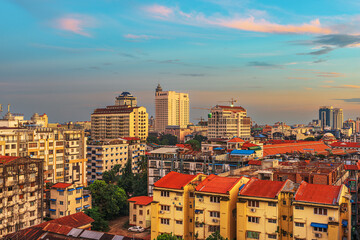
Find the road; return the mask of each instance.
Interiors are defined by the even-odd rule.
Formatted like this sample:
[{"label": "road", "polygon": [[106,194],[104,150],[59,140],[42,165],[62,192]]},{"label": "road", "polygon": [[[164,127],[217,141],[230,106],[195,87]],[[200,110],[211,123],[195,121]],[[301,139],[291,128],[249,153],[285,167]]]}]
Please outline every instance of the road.
[{"label": "road", "polygon": [[124,228],[124,224],[128,221],[129,217],[127,216],[123,216],[125,217],[121,217],[114,220],[109,221],[109,225],[110,229],[108,233],[111,234],[115,234],[130,237],[145,239],[150,239],[150,230],[146,230],[145,232],[141,233],[136,233],[128,231],[127,228]]}]

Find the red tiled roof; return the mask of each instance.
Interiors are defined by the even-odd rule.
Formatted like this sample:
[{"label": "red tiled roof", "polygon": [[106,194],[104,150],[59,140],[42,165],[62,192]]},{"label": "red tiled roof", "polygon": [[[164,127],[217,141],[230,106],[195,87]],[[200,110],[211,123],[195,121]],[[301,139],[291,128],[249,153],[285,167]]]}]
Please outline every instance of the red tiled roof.
[{"label": "red tiled roof", "polygon": [[6,164],[14,160],[20,158],[16,156],[0,156],[0,164]]},{"label": "red tiled roof", "polygon": [[240,190],[239,195],[246,196],[265,198],[275,198],[281,190],[286,183],[286,180],[285,182],[281,181],[261,180],[254,178],[253,178]]},{"label": "red tiled roof", "polygon": [[240,181],[241,177],[239,178],[222,177],[212,174],[208,176],[201,182],[199,184],[196,188],[196,191],[201,192],[218,193],[222,194],[226,194]]},{"label": "red tiled roof", "polygon": [[72,185],[73,184],[65,183],[57,183],[53,185],[52,188],[59,188],[64,189]]},{"label": "red tiled roof", "polygon": [[141,205],[145,205],[145,206],[150,204],[153,200],[153,197],[145,196],[136,196],[138,197],[133,197],[127,200],[130,202],[134,202],[134,204]]},{"label": "red tiled roof", "polygon": [[172,171],[156,182],[155,182],[154,186],[157,187],[164,188],[177,189],[181,189],[185,186],[192,180],[197,176],[195,175],[191,175],[174,172]]},{"label": "red tiled roof", "polygon": [[240,147],[244,150],[245,150],[251,147],[261,147],[258,145],[254,144],[250,142],[246,142]]},{"label": "red tiled roof", "polygon": [[139,138],[135,137],[122,137],[122,139],[124,139],[128,141],[134,141],[141,140]]},{"label": "red tiled roof", "polygon": [[261,161],[255,160],[251,160],[247,163],[250,165],[257,165],[261,166]]},{"label": "red tiled roof", "polygon": [[340,195],[341,186],[326,185],[316,184],[310,184],[304,181],[303,181],[300,185],[295,195],[295,201],[300,201],[318,203],[336,205],[338,204],[338,199],[339,193]]},{"label": "red tiled roof", "polygon": [[356,142],[333,142],[335,143],[329,144],[333,147],[349,148],[360,148],[360,144]]},{"label": "red tiled roof", "polygon": [[219,105],[216,107],[219,107],[225,110],[230,111],[244,111],[246,110],[242,107],[238,106],[227,106]]},{"label": "red tiled roof", "polygon": [[357,165],[344,165],[345,170],[360,170],[359,166]]},{"label": "red tiled roof", "polygon": [[243,139],[236,137],[232,139],[227,142],[233,143],[236,142],[245,142]]},{"label": "red tiled roof", "polygon": [[45,222],[35,226],[38,226],[43,228],[49,223],[54,223],[58,224],[75,228],[78,228],[89,224],[95,221],[90,217],[86,215],[86,214],[82,212],[78,212],[78,213],[73,214],[63,217],[46,222]]},{"label": "red tiled roof", "polygon": [[43,229],[45,231],[47,231],[59,234],[66,235],[72,230],[72,227],[58,224],[57,223],[49,222],[45,222]]},{"label": "red tiled roof", "polygon": [[327,153],[326,149],[330,149],[329,148],[323,141],[303,141],[305,142],[289,143],[282,144],[264,145],[263,148],[263,155],[264,157],[270,155],[283,154],[297,152],[303,153],[307,152],[312,153],[318,152],[317,153],[323,152],[321,153]]}]

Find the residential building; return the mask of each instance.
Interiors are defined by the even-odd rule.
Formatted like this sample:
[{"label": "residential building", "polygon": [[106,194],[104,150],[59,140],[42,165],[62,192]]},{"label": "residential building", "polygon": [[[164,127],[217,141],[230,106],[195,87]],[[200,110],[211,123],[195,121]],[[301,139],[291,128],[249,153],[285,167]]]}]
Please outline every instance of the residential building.
[{"label": "residential building", "polygon": [[237,205],[237,239],[293,239],[292,236],[293,227],[292,222],[292,209],[291,202],[295,189],[293,182],[289,180],[282,182],[278,181],[260,180],[252,178],[247,184],[240,189]]},{"label": "residential building", "polygon": [[48,216],[53,219],[59,218],[77,213],[87,209],[91,208],[91,196],[89,190],[84,190],[84,186],[79,184],[61,183],[56,183],[51,187],[50,192],[50,207],[48,212]]},{"label": "residential building", "polygon": [[194,204],[195,188],[197,184],[206,177],[203,175],[188,175],[175,172],[171,172],[154,184],[153,195],[153,201],[151,205],[151,239],[156,239],[157,236],[165,233],[172,234],[186,240],[195,238],[195,230],[194,226],[195,218]]},{"label": "residential building", "polygon": [[2,119],[0,119],[0,127],[20,127],[24,126],[43,127],[48,127],[48,117],[45,113],[41,115],[37,113],[33,114],[33,115],[30,120],[25,120],[23,114],[15,113],[11,113],[9,108],[8,106],[8,111]]},{"label": "residential building", "polygon": [[155,94],[155,130],[159,132],[164,132],[167,126],[171,125],[172,126],[176,125],[182,127],[182,128],[186,127],[189,123],[189,95],[186,93],[178,93],[174,91],[163,91],[159,83],[156,89]]},{"label": "residential building", "polygon": [[215,232],[219,231],[221,236],[228,239],[236,239],[236,219],[231,213],[236,212],[236,205],[239,188],[247,183],[250,179],[243,177],[238,178],[222,177],[211,174],[196,186],[194,207],[195,209],[195,233],[198,239],[205,239]]},{"label": "residential building", "polygon": [[44,187],[43,160],[39,159],[32,159],[28,157],[0,156],[0,237],[20,230],[27,227],[33,226],[42,222],[44,210],[44,197],[43,193]]},{"label": "residential building", "polygon": [[115,140],[91,141],[89,142],[87,148],[87,179],[88,183],[92,183],[96,180],[101,180],[103,172],[111,170],[115,165],[120,165],[120,170],[125,166],[128,160],[129,156],[129,145],[125,139],[113,139]]},{"label": "residential building", "polygon": [[350,202],[351,196],[347,187],[343,185],[337,186],[310,184],[302,182],[295,195],[292,203],[293,219],[293,235],[295,240],[310,239],[351,239],[351,206]]},{"label": "residential building", "polygon": [[351,215],[351,225],[354,227],[360,225],[360,217],[359,206],[360,200],[359,196],[360,190],[360,186],[359,182],[360,176],[360,162],[356,162],[358,163],[350,165],[345,165],[345,169],[349,172],[349,176],[347,180],[346,179],[345,184],[349,189],[351,196],[351,210],[352,208]]},{"label": "residential building", "polygon": [[339,108],[334,108],[333,111],[333,124],[332,129],[337,130],[338,130],[342,129],[343,125],[343,109]]},{"label": "residential building", "polygon": [[250,140],[251,134],[251,121],[249,117],[247,117],[247,111],[243,107],[233,106],[222,106],[218,105],[210,109],[212,113],[209,114],[208,125],[208,138],[212,139],[213,138],[225,138],[230,139],[234,137],[238,137],[246,140]]},{"label": "residential building", "polygon": [[349,129],[350,133],[349,135],[356,133],[356,122],[354,120],[350,119],[346,120],[343,124],[343,128],[345,129]]},{"label": "residential building", "polygon": [[126,138],[126,137],[122,139],[124,139],[127,141],[128,145],[128,158],[131,159],[132,165],[132,170],[134,174],[138,173],[142,170],[140,165],[143,160],[146,161],[144,158],[145,157],[146,145],[145,143],[138,138]]},{"label": "residential building", "polygon": [[133,197],[129,199],[128,198],[129,206],[129,225],[138,226],[140,226],[146,229],[150,227],[151,225],[151,202],[153,201],[153,197],[143,196],[136,196],[138,197]]}]

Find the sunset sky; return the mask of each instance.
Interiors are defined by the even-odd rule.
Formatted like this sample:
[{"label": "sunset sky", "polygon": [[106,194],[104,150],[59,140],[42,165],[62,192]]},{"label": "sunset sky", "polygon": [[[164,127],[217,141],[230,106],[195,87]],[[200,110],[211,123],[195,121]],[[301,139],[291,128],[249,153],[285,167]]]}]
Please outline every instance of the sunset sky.
[{"label": "sunset sky", "polygon": [[[123,91],[128,91],[138,97],[138,103],[147,107],[149,114],[154,116],[154,91],[158,83],[165,89],[190,93],[190,106],[207,108],[233,98],[248,111],[248,115],[261,124],[282,121],[289,123],[306,123],[317,118],[318,106],[331,105],[344,108],[345,119],[360,116],[360,2],[343,0],[287,0],[264,1],[248,0],[134,1],[116,0],[1,0],[0,5],[0,104],[12,103],[12,112],[24,113],[28,119],[34,112],[48,113],[51,122],[88,120],[94,108],[113,104],[115,97]],[[206,117],[207,110],[190,109],[193,122],[201,116]]]}]

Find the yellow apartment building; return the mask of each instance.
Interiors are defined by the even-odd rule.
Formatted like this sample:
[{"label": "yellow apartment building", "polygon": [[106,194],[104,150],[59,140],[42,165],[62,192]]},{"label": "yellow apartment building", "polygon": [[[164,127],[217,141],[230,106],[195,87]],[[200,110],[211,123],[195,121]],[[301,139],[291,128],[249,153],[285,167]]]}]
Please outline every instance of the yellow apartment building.
[{"label": "yellow apartment building", "polygon": [[331,240],[344,239],[351,239],[351,204],[350,202],[351,196],[348,189],[345,185],[337,186],[327,185],[309,184],[303,181],[297,191],[294,197],[293,204],[294,221],[293,225],[294,231],[293,230],[294,240],[317,239],[327,239]]},{"label": "yellow apartment building", "polygon": [[239,188],[247,183],[249,179],[245,177],[235,178],[217,176],[212,174],[206,177],[202,182],[197,185],[195,193],[195,232],[197,239],[205,239],[218,230],[224,238],[232,239],[236,238],[236,233],[235,229],[236,225],[236,205]]},{"label": "yellow apartment building", "polygon": [[133,197],[129,199],[128,198],[129,206],[129,224],[135,226],[140,226],[144,228],[149,228],[151,225],[151,202],[153,201],[153,197],[143,196],[136,196],[138,197]]},{"label": "yellow apartment building", "polygon": [[246,185],[242,187],[239,193],[237,205],[237,239],[259,239],[263,240],[268,239],[292,239],[292,210],[291,201],[295,190],[293,181],[288,180],[284,182],[280,181],[260,180],[253,177]]},{"label": "yellow apartment building", "polygon": [[153,201],[151,205],[151,239],[156,239],[158,235],[165,233],[173,234],[186,240],[190,239],[194,239],[195,233],[194,225],[195,217],[194,205],[195,203],[195,188],[206,176],[201,174],[197,175],[190,175],[174,172],[170,172],[154,184],[153,193]]},{"label": "yellow apartment building", "polygon": [[50,218],[55,219],[70,215],[76,213],[83,211],[84,209],[91,208],[91,198],[90,191],[83,189],[83,185],[77,184],[61,183],[57,183],[51,187],[50,194],[50,206],[49,210]]}]

